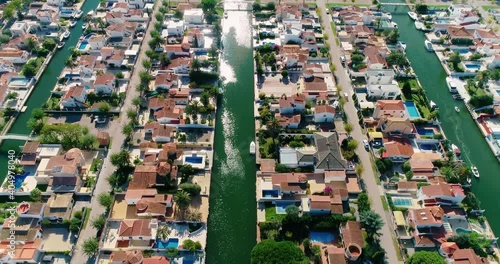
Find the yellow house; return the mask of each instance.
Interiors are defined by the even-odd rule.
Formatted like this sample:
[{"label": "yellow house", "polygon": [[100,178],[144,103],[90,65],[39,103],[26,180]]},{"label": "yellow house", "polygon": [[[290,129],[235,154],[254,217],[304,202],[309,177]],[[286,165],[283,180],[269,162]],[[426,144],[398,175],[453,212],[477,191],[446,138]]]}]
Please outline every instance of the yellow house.
[{"label": "yellow house", "polygon": [[383,121],[380,122],[380,127],[383,132],[388,133],[409,134],[413,133],[414,129],[414,128],[412,124],[408,118],[393,117],[389,117]]}]

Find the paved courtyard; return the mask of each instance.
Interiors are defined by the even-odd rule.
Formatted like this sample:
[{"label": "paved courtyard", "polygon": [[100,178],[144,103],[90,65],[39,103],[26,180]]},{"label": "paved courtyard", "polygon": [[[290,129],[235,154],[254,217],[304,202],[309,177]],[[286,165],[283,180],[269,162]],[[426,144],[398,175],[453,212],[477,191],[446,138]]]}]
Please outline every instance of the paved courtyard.
[{"label": "paved courtyard", "polygon": [[43,237],[44,242],[43,247],[43,251],[50,252],[59,252],[70,251],[75,242],[76,242],[74,238],[66,227],[55,227],[53,228],[49,227],[45,227],[43,231]]}]

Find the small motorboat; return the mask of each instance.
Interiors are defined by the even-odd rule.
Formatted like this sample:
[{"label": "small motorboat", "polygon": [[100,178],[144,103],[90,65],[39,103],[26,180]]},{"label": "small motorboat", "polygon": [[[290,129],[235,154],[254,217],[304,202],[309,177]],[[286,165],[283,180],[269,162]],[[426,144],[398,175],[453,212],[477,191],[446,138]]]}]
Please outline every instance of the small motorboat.
[{"label": "small motorboat", "polygon": [[83,28],[84,30],[88,27],[88,23],[84,23],[82,26],[82,30]]},{"label": "small motorboat", "polygon": [[77,19],[81,18],[82,14],[83,16],[83,11],[81,10],[79,10],[75,15],[74,17]]},{"label": "small motorboat", "polygon": [[60,42],[57,46],[58,49],[61,49],[65,44],[65,42]]},{"label": "small motorboat", "polygon": [[427,40],[424,41],[425,46],[426,50],[431,52],[435,50],[434,49],[431,42]]},{"label": "small motorboat", "polygon": [[473,177],[479,178],[480,176],[478,169],[476,166],[472,166],[471,168],[472,174],[475,176]]},{"label": "small motorboat", "polygon": [[455,110],[458,114],[460,112],[460,108],[459,110],[458,106],[455,106]]},{"label": "small motorboat", "polygon": [[472,181],[470,177],[467,178],[467,183],[470,185]]},{"label": "small motorboat", "polygon": [[72,28],[76,26],[77,22],[76,20],[72,20],[71,22],[70,20],[70,27]]},{"label": "small motorboat", "polygon": [[430,100],[430,105],[432,110],[439,110],[439,108],[437,104],[435,102],[431,101]]},{"label": "small motorboat", "polygon": [[250,154],[253,155],[256,153],[256,146],[254,141],[253,140],[250,144]]},{"label": "small motorboat", "polygon": [[62,35],[64,39],[66,39],[70,37],[70,32],[71,31],[67,30],[62,34],[64,35]]},{"label": "small motorboat", "polygon": [[418,19],[418,15],[414,12],[407,12],[407,13],[412,20],[416,20]]},{"label": "small motorboat", "polygon": [[455,94],[451,96],[454,98],[452,99],[459,100],[463,100],[462,96],[459,94]]},{"label": "small motorboat", "polygon": [[461,154],[461,151],[460,150],[456,145],[452,144],[451,147],[454,153],[458,156],[462,155]]},{"label": "small motorboat", "polygon": [[403,49],[401,50],[405,51],[407,46],[405,42],[399,41],[398,40],[398,45]]},{"label": "small motorboat", "polygon": [[423,30],[425,27],[425,25],[421,22],[416,21],[414,24],[417,30]]}]

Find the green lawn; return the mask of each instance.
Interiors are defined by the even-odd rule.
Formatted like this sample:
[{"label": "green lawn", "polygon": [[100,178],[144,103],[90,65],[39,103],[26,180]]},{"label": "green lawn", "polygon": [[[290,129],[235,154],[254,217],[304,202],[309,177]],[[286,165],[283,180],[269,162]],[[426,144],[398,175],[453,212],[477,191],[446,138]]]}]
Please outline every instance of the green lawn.
[{"label": "green lawn", "polygon": [[[416,79],[407,79],[408,83],[409,82],[412,89],[421,89],[421,88]],[[402,88],[405,82],[406,81],[402,81],[398,82],[399,87]]]},{"label": "green lawn", "polygon": [[476,87],[472,86],[468,86],[466,85],[465,87],[470,96],[477,95],[487,95],[487,93],[482,89],[480,89]]},{"label": "green lawn", "polygon": [[354,6],[352,5],[361,7],[365,6],[363,7],[372,6],[369,4],[360,4],[344,3],[328,3],[326,4],[328,8],[332,7],[345,6]]},{"label": "green lawn", "polygon": [[334,37],[336,42],[337,46],[340,46],[340,43],[338,38],[337,37],[336,27],[334,22],[331,22],[331,29],[332,27],[333,36],[331,37]]},{"label": "green lawn", "polygon": [[490,5],[492,6],[482,6],[483,10],[488,11],[491,9],[499,9],[500,7],[500,6],[494,5]]},{"label": "green lawn", "polygon": [[266,203],[265,206],[266,206],[265,210],[266,216],[266,221],[282,221],[286,215],[287,214],[277,214],[276,211],[276,206],[272,204],[268,203]]},{"label": "green lawn", "polygon": [[451,5],[428,5],[429,8],[436,8],[440,9],[447,8]]},{"label": "green lawn", "polygon": [[[263,158],[272,158],[274,154],[273,155],[274,150],[273,149],[269,150],[270,146],[272,146],[273,138],[270,137],[266,139],[266,143],[263,146],[263,152],[261,154]],[[277,143],[277,142],[278,141],[274,142]]]},{"label": "green lawn", "polygon": [[86,225],[87,226],[90,216],[90,215],[92,208],[86,208],[85,213],[86,211],[85,217],[84,215],[84,220],[83,224],[82,229],[85,229]]},{"label": "green lawn", "polygon": [[382,204],[384,211],[389,211],[389,207],[386,200],[385,196],[381,195],[380,197],[381,197]]}]

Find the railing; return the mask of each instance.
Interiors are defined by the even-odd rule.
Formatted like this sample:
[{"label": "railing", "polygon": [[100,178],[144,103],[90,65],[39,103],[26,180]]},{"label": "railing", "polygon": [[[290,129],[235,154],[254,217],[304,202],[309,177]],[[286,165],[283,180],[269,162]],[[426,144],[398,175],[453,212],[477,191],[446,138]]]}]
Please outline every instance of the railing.
[{"label": "railing", "polygon": [[38,137],[28,136],[30,135],[12,134],[5,134],[0,136],[0,140],[23,140],[27,141],[32,140],[36,140],[37,138]]}]

